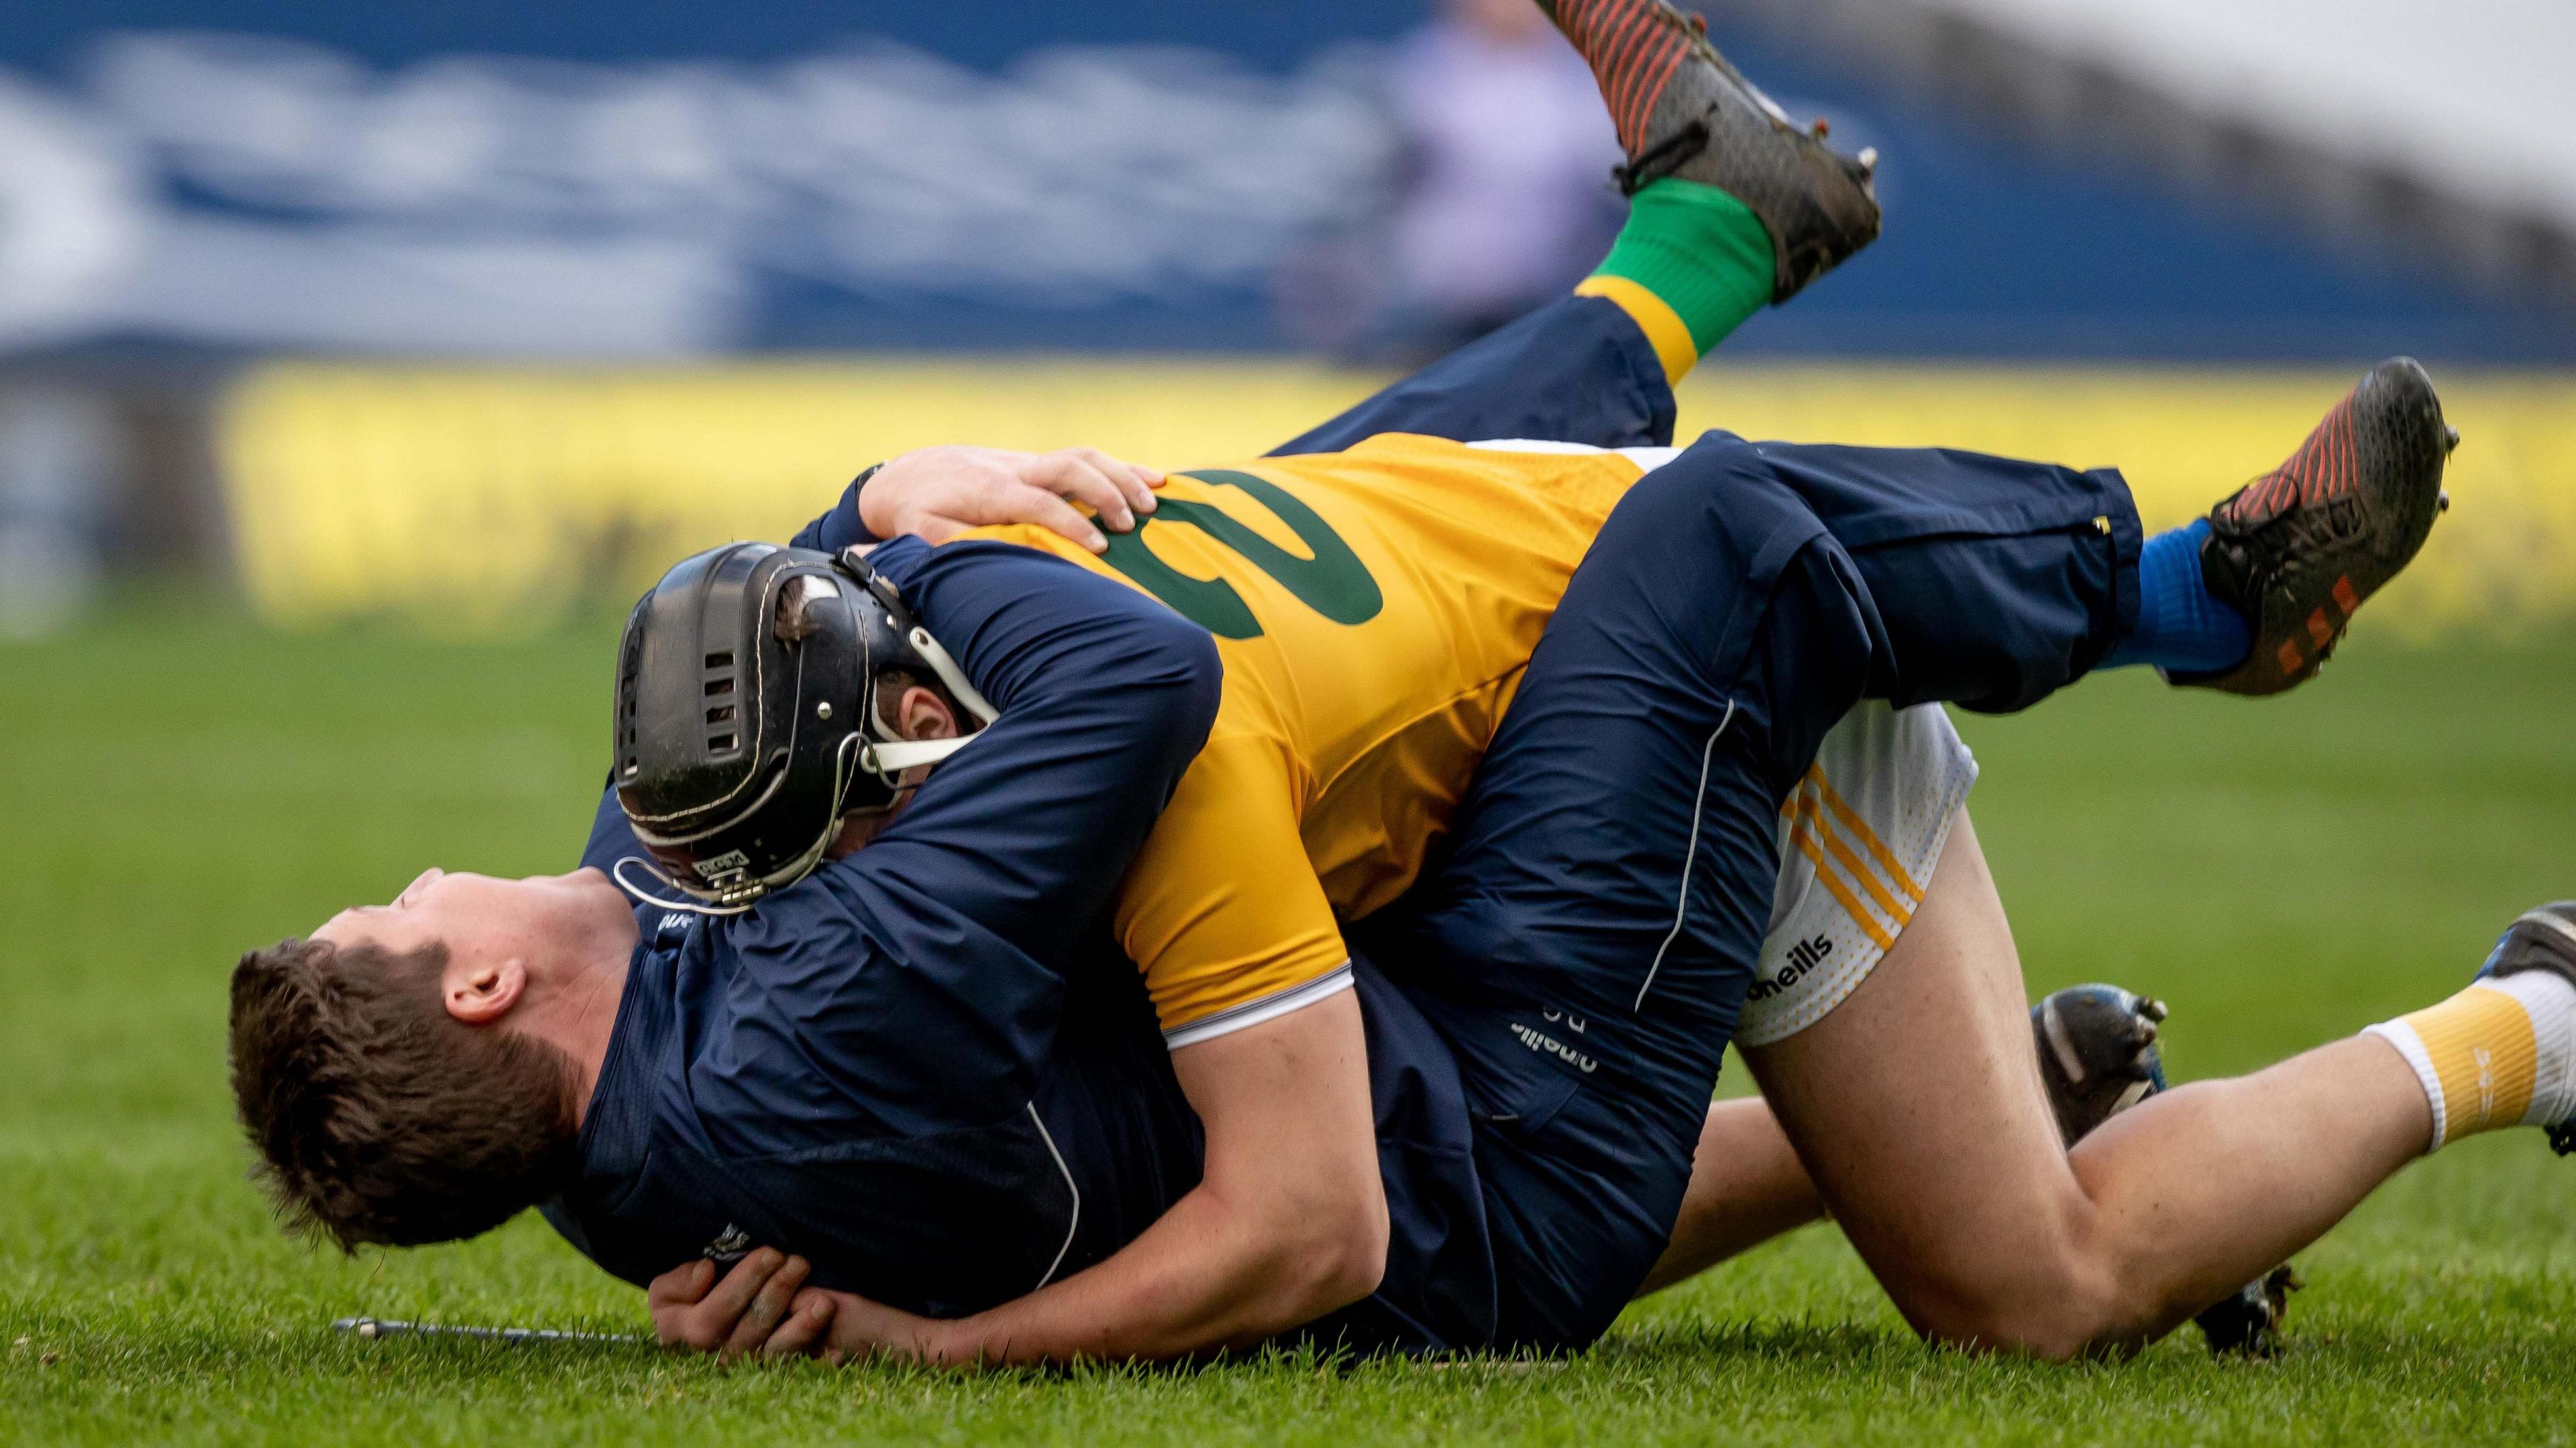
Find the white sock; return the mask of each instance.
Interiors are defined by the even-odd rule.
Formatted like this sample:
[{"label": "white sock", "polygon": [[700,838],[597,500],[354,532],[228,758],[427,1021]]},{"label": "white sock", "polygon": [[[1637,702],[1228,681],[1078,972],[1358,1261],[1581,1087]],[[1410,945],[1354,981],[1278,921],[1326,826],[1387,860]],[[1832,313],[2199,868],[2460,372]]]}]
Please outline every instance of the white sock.
[{"label": "white sock", "polygon": [[2515,1124],[2554,1125],[2576,1116],[2576,986],[2550,970],[2528,970],[2477,981],[2448,1000],[2365,1030],[2395,1045],[2415,1072],[2432,1108],[2433,1126],[2429,1152],[2458,1137]]}]

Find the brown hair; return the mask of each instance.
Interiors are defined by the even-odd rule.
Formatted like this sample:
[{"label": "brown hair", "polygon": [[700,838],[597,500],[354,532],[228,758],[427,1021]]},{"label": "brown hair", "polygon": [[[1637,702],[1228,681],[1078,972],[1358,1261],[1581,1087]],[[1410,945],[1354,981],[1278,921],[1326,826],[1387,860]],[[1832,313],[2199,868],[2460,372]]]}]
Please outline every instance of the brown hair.
[{"label": "brown hair", "polygon": [[231,980],[230,1067],[238,1114],[260,1160],[254,1170],[293,1230],[325,1232],[346,1251],[362,1243],[413,1245],[471,1237],[499,1225],[568,1182],[575,1166],[574,1063],[559,1047],[510,1031],[461,1023],[445,1011],[440,986],[447,950],[435,943],[403,956],[363,942],[343,949],[325,942],[291,939],[241,956]]}]

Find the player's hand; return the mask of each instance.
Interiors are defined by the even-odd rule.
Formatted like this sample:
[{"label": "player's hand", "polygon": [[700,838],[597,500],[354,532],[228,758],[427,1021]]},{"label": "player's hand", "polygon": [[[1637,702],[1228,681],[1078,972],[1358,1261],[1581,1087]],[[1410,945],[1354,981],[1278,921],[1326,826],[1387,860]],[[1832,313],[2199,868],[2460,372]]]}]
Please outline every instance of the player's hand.
[{"label": "player's hand", "polygon": [[800,1355],[815,1351],[832,1319],[834,1296],[803,1287],[811,1269],[806,1260],[763,1247],[747,1255],[720,1275],[716,1263],[701,1258],[656,1277],[648,1286],[648,1302],[658,1341],[664,1346],[714,1353],[729,1361],[755,1352],[773,1356]]},{"label": "player's hand", "polygon": [[828,1328],[815,1350],[826,1360],[838,1365],[884,1356],[937,1364],[965,1360],[948,1339],[958,1324],[903,1312],[849,1293],[809,1287],[797,1295],[793,1307],[799,1322],[823,1309]]},{"label": "player's hand", "polygon": [[[880,538],[913,534],[937,544],[975,527],[1008,524],[1042,525],[1098,553],[1108,546],[1099,524],[1121,533],[1134,529],[1138,516],[1155,511],[1154,489],[1165,480],[1161,471],[1122,462],[1092,448],[1068,448],[1042,454],[968,446],[942,446],[905,453],[885,463],[860,491],[860,519]],[[1087,506],[1100,522],[1097,526],[1076,504]]]}]

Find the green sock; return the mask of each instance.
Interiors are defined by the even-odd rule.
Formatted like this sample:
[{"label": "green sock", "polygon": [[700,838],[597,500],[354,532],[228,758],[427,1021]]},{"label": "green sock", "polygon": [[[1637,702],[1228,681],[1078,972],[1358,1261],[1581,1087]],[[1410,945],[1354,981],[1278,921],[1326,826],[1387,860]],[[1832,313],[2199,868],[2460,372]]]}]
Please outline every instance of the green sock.
[{"label": "green sock", "polygon": [[1703,355],[1773,297],[1775,270],[1773,247],[1766,228],[1742,201],[1713,186],[1667,177],[1648,184],[1632,198],[1630,214],[1610,251],[1592,275],[1627,279],[1653,294],[1683,323],[1695,353]]}]

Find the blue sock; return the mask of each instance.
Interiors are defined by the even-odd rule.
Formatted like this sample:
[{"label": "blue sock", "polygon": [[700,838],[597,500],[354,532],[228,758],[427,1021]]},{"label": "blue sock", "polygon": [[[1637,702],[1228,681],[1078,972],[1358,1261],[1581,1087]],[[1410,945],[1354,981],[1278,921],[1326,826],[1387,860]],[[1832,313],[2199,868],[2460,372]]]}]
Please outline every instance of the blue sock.
[{"label": "blue sock", "polygon": [[2207,591],[2203,578],[2200,555],[2211,529],[2205,518],[2146,540],[2139,565],[2141,605],[2133,632],[2120,640],[2100,667],[2150,664],[2176,673],[2204,673],[2229,669],[2243,661],[2251,647],[2251,628],[2245,616]]}]

